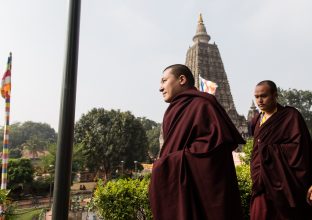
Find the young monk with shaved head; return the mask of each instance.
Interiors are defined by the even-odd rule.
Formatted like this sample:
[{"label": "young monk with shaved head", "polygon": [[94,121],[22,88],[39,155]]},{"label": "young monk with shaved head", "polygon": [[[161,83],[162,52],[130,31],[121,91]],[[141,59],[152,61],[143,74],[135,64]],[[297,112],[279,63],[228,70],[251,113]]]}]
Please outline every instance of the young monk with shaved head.
[{"label": "young monk with shaved head", "polygon": [[252,194],[250,214],[252,220],[312,220],[312,209],[309,204],[311,191],[308,190],[312,183],[312,144],[310,135],[308,129],[302,116],[295,108],[288,106],[284,107],[277,103],[277,88],[274,82],[266,80],[257,84],[254,95],[258,107],[262,113],[254,119],[253,127],[254,143],[251,162]]},{"label": "young monk with shaved head", "polygon": [[154,220],[239,220],[243,219],[239,192],[232,154],[233,150],[244,141],[226,113],[213,95],[197,91],[194,85],[194,78],[189,68],[184,65],[176,64],[166,68],[163,73],[160,88],[164,101],[170,103],[164,115],[163,124],[163,133],[164,143],[161,149],[159,159],[154,162],[150,187],[150,201]]}]

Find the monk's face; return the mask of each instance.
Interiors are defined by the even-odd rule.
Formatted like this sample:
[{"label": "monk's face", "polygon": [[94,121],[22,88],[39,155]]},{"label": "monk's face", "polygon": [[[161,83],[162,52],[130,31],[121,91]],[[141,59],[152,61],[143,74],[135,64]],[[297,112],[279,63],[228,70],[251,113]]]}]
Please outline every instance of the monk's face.
[{"label": "monk's face", "polygon": [[268,84],[263,84],[261,85],[256,86],[254,96],[255,96],[255,100],[257,104],[257,105],[261,111],[270,113],[275,110],[277,103],[277,94],[272,92]]},{"label": "monk's face", "polygon": [[178,78],[170,72],[173,70],[169,69],[166,69],[168,70],[165,70],[161,79],[160,87],[159,91],[162,93],[164,101],[170,103],[174,97],[180,93],[185,90],[184,86],[186,82],[186,79],[184,75],[179,76]]}]

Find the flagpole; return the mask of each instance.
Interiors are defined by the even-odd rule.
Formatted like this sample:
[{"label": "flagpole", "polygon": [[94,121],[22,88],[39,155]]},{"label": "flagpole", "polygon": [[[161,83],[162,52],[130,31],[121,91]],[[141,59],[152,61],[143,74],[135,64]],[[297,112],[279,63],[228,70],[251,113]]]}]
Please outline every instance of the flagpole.
[{"label": "flagpole", "polygon": [[59,122],[57,147],[56,164],[56,169],[54,187],[52,210],[52,220],[68,220],[68,213],[70,193],[71,175],[71,170],[74,127],[75,112],[76,90],[78,60],[79,38],[80,16],[80,12],[81,0],[70,0],[69,5],[68,30],[67,37],[67,46],[63,79],[61,102]]},{"label": "flagpole", "polygon": [[2,163],[2,172],[1,185],[1,189],[7,189],[7,178],[8,160],[8,153],[9,135],[9,126],[10,108],[10,97],[9,97],[5,99],[5,124],[4,129],[3,144]]},{"label": "flagpole", "polygon": [[8,161],[8,154],[9,134],[9,129],[10,109],[10,105],[11,85],[11,71],[12,53],[10,53],[7,64],[7,69],[2,79],[2,83],[1,92],[2,95],[5,99],[5,122],[3,140],[2,164],[1,189],[7,189],[7,181]]}]

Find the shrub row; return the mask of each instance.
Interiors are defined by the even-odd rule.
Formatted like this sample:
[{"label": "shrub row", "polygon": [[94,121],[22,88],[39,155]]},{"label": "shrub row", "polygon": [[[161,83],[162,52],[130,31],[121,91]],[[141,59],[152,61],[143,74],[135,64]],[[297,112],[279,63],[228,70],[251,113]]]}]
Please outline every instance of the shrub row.
[{"label": "shrub row", "polygon": [[[149,204],[148,195],[149,178],[148,177],[141,179],[121,179],[109,181],[105,185],[101,180],[98,184],[93,197],[93,204],[98,213],[102,218],[112,220],[151,220],[152,216]],[[244,214],[244,219],[249,219],[249,207],[251,191],[251,183],[249,167],[248,165],[242,165],[236,167],[238,181]]]}]

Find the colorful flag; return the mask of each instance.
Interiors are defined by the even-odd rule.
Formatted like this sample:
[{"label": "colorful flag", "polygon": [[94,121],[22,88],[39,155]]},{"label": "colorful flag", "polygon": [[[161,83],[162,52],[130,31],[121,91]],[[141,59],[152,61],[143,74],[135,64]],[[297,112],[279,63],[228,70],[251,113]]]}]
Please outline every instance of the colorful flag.
[{"label": "colorful flag", "polygon": [[199,83],[200,91],[205,92],[210,94],[215,95],[216,90],[218,86],[215,82],[209,81],[205,79],[203,79],[200,75],[199,78],[200,83],[199,81]]},{"label": "colorful flag", "polygon": [[10,97],[11,89],[11,69],[12,57],[12,53],[10,53],[10,55],[8,59],[7,68],[7,69],[3,76],[1,84],[1,94],[3,98],[8,98]]}]

